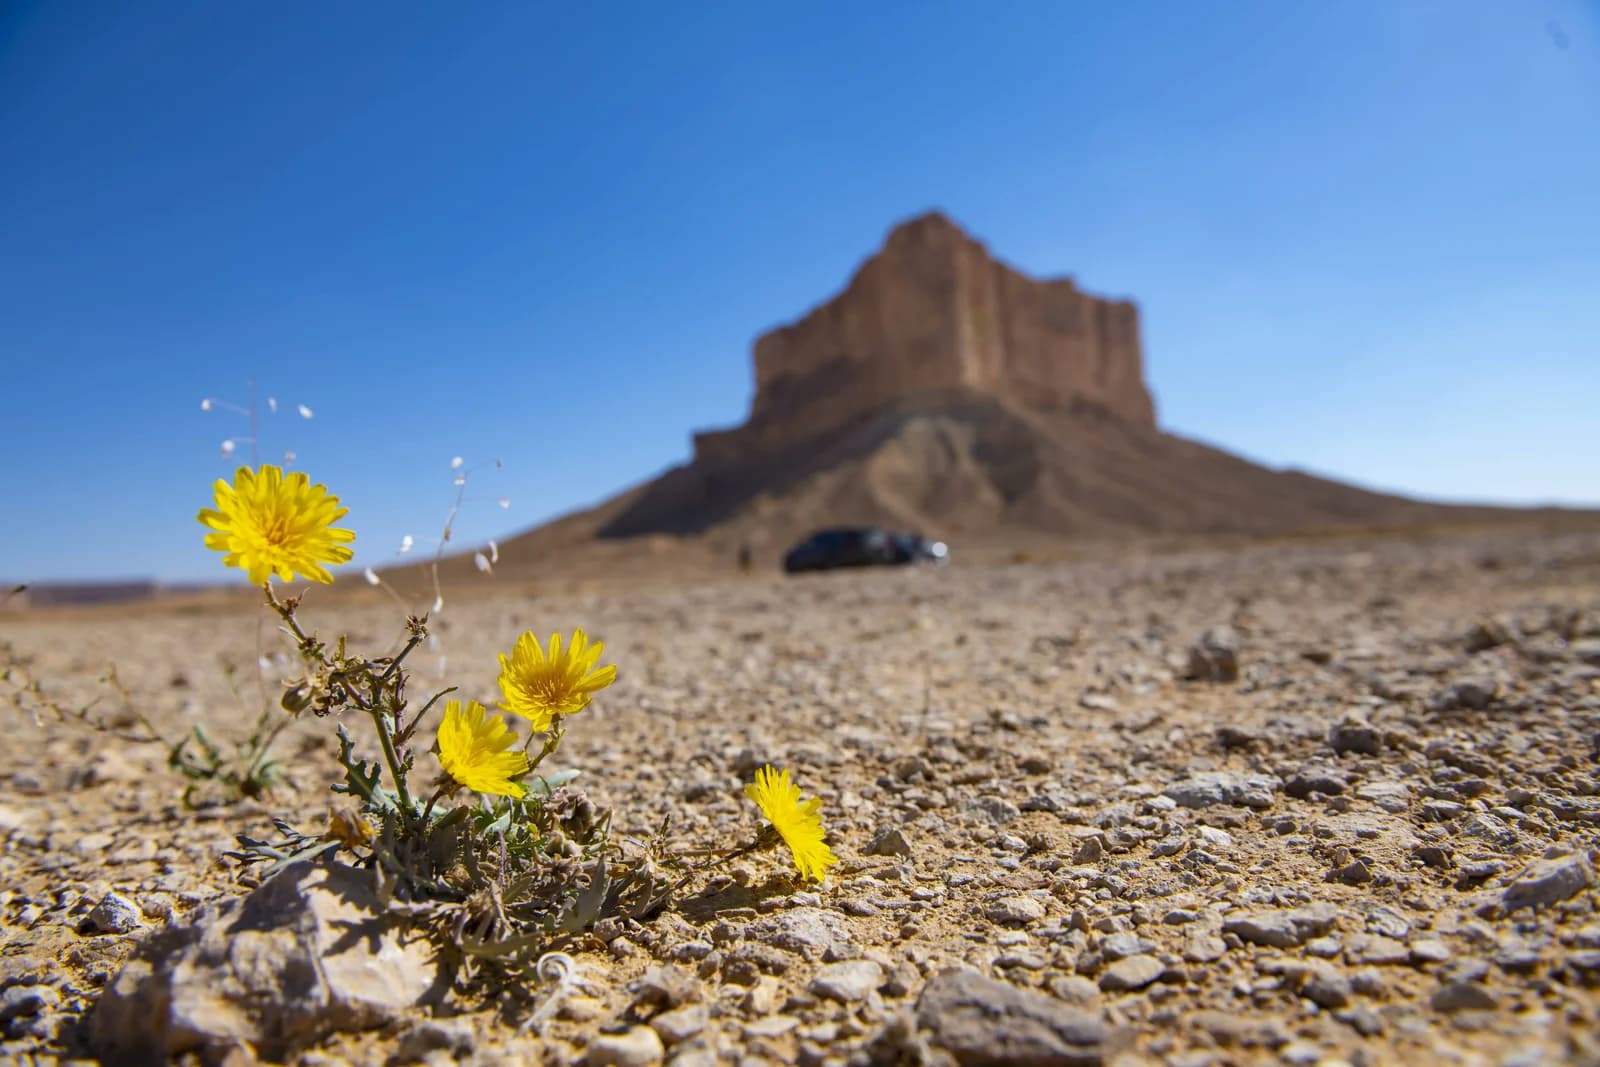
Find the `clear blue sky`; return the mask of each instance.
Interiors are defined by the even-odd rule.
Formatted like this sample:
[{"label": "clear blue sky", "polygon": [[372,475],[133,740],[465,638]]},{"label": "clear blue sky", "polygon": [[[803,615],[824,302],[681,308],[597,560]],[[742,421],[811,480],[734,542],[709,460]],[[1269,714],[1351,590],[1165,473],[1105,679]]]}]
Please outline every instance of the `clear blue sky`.
[{"label": "clear blue sky", "polygon": [[276,415],[263,438],[347,499],[359,564],[390,561],[401,535],[436,529],[450,500],[450,457],[508,465],[473,484],[514,507],[469,509],[461,536],[499,535],[602,498],[687,456],[690,430],[738,423],[748,409],[752,337],[833,294],[897,219],[940,206],[1013,265],[1140,301],[1149,374],[1164,425],[1264,460],[1446,499],[1600,503],[1600,7],[1588,0],[1353,0],[1349,2],[748,4],[6,3],[0,11],[0,346],[7,394],[0,443],[12,508],[0,536],[0,574],[21,580],[115,575],[224,578],[193,517],[228,464],[216,445],[243,425],[198,406],[207,394],[243,401],[247,379],[316,420]]}]

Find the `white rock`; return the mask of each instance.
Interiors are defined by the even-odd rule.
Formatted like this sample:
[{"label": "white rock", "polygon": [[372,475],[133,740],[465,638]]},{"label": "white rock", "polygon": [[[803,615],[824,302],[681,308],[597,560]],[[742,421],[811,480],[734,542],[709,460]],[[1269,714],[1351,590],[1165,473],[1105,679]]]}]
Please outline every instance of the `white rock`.
[{"label": "white rock", "polygon": [[114,892],[108,892],[88,915],[85,924],[89,931],[107,934],[126,934],[143,926],[142,914],[137,904]]},{"label": "white rock", "polygon": [[164,929],[144,942],[100,998],[91,1020],[91,1045],[105,1063],[161,1062],[189,1049],[220,1050],[248,1041],[265,1057],[278,1058],[333,1031],[377,1027],[395,1021],[405,1009],[424,1003],[445,992],[430,943],[418,936],[403,937],[403,923],[385,914],[376,897],[372,873],[341,865],[298,863],[287,868],[244,897],[202,909],[188,925]]},{"label": "white rock", "polygon": [[692,1004],[659,1014],[650,1020],[650,1025],[667,1044],[676,1044],[694,1037],[704,1030],[709,1021],[709,1012],[706,1004]]},{"label": "white rock", "polygon": [[1022,896],[1013,896],[996,900],[988,906],[985,913],[990,920],[998,924],[1023,924],[1042,920],[1046,914],[1045,905],[1032,897]]},{"label": "white rock", "polygon": [[1551,858],[1541,859],[1528,866],[1506,889],[1502,898],[1505,908],[1512,911],[1525,907],[1535,908],[1547,906],[1572,897],[1593,883],[1596,877],[1595,870],[1586,857],[1579,853]]},{"label": "white rock", "polygon": [[605,1035],[595,1038],[588,1046],[584,1061],[587,1067],[649,1067],[660,1062],[665,1057],[665,1048],[661,1038],[656,1031],[647,1026],[634,1026],[624,1033],[616,1035]]},{"label": "white rock", "polygon": [[848,1004],[863,1000],[883,982],[883,971],[880,965],[870,960],[853,960],[829,965],[822,968],[808,985],[808,991],[817,996]]}]

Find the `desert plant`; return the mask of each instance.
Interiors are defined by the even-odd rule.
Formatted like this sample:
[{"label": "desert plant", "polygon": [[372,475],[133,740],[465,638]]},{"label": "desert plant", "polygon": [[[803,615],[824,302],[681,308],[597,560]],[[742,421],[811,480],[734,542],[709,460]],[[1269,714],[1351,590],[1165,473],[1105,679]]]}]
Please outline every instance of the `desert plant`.
[{"label": "desert plant", "polygon": [[[349,561],[354,534],[333,525],[347,513],[336,498],[301,474],[267,467],[240,469],[232,483],[218,482],[215,507],[200,512],[210,546],[262,588],[265,606],[295,644],[302,672],[287,685],[280,701],[286,715],[333,718],[343,776],[331,789],[350,798],[355,810],[334,814],[326,828],[310,834],[280,820],[274,841],[242,836],[234,857],[247,865],[264,864],[263,877],[289,861],[344,853],[377,871],[391,903],[434,931],[459,973],[469,978],[486,969],[502,976],[534,976],[548,947],[610,915],[645,918],[665,904],[671,883],[647,850],[629,859],[610,840],[610,816],[575,786],[575,771],[547,772],[544,764],[558,752],[567,722],[616,678],[616,667],[599,663],[605,648],[578,629],[565,643],[558,633],[545,643],[527,632],[501,660],[501,707],[530,728],[522,747],[508,719],[444,688],[414,707],[409,691],[408,657],[428,639],[427,615],[408,616],[397,653],[370,657],[351,649],[344,637],[327,642],[300,622],[304,594],[279,596],[272,579],[332,580],[326,567]],[[377,750],[375,758],[364,757],[358,735]]]}]

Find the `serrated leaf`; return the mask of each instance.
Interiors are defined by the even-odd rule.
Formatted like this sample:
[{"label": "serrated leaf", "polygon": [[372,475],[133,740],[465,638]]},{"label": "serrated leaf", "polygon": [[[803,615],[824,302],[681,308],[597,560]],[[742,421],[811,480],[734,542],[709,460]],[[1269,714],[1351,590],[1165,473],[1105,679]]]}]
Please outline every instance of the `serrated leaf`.
[{"label": "serrated leaf", "polygon": [[595,862],[589,886],[578,893],[563,912],[557,927],[564,932],[574,934],[583,933],[603,916],[610,883],[603,853]]}]

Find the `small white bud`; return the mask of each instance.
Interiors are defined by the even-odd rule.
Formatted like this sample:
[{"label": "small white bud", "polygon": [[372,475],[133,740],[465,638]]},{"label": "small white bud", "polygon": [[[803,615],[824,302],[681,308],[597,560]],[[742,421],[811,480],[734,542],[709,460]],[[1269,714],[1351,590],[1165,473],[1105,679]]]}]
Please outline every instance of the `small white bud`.
[{"label": "small white bud", "polygon": [[474,553],[474,561],[475,565],[480,572],[487,573],[491,573],[491,564],[489,559],[482,551]]},{"label": "small white bud", "polygon": [[437,596],[432,606],[431,613],[433,614],[437,614],[441,612],[444,605],[442,594]]},{"label": "small white bud", "polygon": [[208,412],[212,410],[213,406],[213,400],[210,398],[205,398],[200,402],[200,407],[203,412]]},{"label": "small white bud", "polygon": [[453,485],[459,487],[465,485],[467,480],[465,474],[457,474],[453,480]]},{"label": "small white bud", "polygon": [[299,413],[301,417],[308,420],[314,417],[313,411],[306,404],[299,404],[297,407]]},{"label": "small white bud", "polygon": [[490,553],[490,560],[493,564],[498,562],[498,546],[496,541],[491,539],[487,543]]},{"label": "small white bud", "polygon": [[409,552],[414,546],[414,538],[408,534],[402,537],[399,551],[402,554]]},{"label": "small white bud", "polygon": [[498,505],[503,509],[509,509],[511,502],[509,497],[501,496],[497,501]]},{"label": "small white bud", "polygon": [[222,455],[226,457],[232,455],[236,447],[236,443],[231,439],[223,441],[220,446]]},{"label": "small white bud", "polygon": [[268,407],[270,413],[275,414],[278,407],[276,399],[270,396],[266,398]]},{"label": "small white bud", "polygon": [[369,584],[376,586],[381,584],[381,580],[377,573],[369,566],[364,571],[364,577]]},{"label": "small white bud", "polygon": [[457,456],[452,458],[450,465],[452,470],[458,470],[463,466],[464,462],[463,457]]}]

